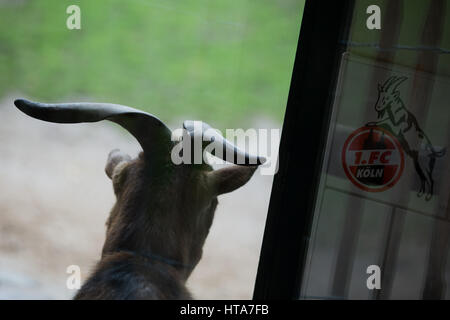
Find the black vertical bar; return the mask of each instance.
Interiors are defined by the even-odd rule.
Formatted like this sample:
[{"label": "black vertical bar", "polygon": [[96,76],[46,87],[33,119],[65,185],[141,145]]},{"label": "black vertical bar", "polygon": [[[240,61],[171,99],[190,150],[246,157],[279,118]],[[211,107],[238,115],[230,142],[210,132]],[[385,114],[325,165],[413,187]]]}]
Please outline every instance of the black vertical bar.
[{"label": "black vertical bar", "polygon": [[345,49],[339,40],[347,40],[353,6],[353,0],[338,1],[306,0],[291,83],[280,146],[279,159],[279,171],[275,176],[269,208],[254,293],[254,299],[295,299],[299,297],[300,289],[310,233],[314,204],[317,192],[322,161],[325,146],[340,58]]}]

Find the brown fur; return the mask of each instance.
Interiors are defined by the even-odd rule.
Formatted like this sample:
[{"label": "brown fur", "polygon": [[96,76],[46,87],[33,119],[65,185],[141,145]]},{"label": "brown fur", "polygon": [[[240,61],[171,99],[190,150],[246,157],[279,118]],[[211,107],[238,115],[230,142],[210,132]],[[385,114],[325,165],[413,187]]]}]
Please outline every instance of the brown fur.
[{"label": "brown fur", "polygon": [[186,281],[197,263],[201,260],[203,246],[213,220],[217,203],[217,194],[230,192],[246,183],[254,173],[255,167],[234,167],[213,171],[209,165],[174,165],[169,161],[161,161],[162,165],[147,160],[142,153],[137,159],[132,160],[127,156],[114,151],[110,155],[105,169],[108,176],[112,178],[113,185],[117,200],[110,214],[107,224],[106,236],[101,259],[94,271],[76,295],[74,299],[190,299],[191,295],[185,286]]}]

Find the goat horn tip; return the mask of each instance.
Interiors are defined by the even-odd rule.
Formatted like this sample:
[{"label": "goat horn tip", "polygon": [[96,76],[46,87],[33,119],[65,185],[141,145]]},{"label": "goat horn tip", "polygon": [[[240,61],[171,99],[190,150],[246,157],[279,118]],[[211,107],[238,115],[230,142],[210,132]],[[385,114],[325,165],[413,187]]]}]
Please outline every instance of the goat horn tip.
[{"label": "goat horn tip", "polygon": [[30,106],[31,103],[32,102],[25,99],[19,98],[21,99],[15,99],[14,101],[14,105],[21,111],[25,113],[26,113],[26,110],[28,110]]},{"label": "goat horn tip", "polygon": [[27,100],[19,98],[20,99],[16,99],[15,98],[14,103],[16,107],[20,107],[27,103]]}]

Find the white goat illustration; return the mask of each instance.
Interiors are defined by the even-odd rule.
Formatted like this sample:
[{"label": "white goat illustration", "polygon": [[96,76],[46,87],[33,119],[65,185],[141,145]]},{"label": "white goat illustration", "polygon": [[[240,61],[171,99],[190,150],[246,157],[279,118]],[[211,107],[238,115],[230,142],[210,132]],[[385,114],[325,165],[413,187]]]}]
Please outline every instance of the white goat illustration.
[{"label": "white goat illustration", "polygon": [[436,158],[444,156],[445,152],[445,148],[438,150],[434,147],[430,140],[420,126],[415,116],[406,108],[404,103],[400,97],[400,93],[397,89],[399,85],[407,79],[407,77],[403,77],[390,76],[383,85],[378,84],[378,98],[375,106],[378,116],[379,121],[366,123],[367,126],[377,126],[385,128],[395,136],[399,141],[404,151],[413,161],[415,169],[420,179],[420,188],[417,195],[420,197],[425,193],[425,200],[430,200],[433,194],[434,182],[432,175],[436,160]]}]

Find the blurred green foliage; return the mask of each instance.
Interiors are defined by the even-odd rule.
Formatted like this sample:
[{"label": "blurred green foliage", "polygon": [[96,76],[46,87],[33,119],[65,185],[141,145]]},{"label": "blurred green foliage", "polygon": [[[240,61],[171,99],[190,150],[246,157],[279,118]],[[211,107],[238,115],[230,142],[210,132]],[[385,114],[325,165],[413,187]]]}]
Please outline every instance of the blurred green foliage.
[{"label": "blurred green foliage", "polygon": [[[12,92],[48,102],[76,100],[91,100],[124,104],[144,109],[167,121],[189,118],[211,121],[220,127],[241,124],[248,116],[263,115],[281,122],[285,109],[303,9],[304,0],[184,0],[130,0],[23,0],[19,1],[0,1],[0,96]],[[66,8],[73,3],[81,7],[81,30],[67,30],[66,25]]]}]

